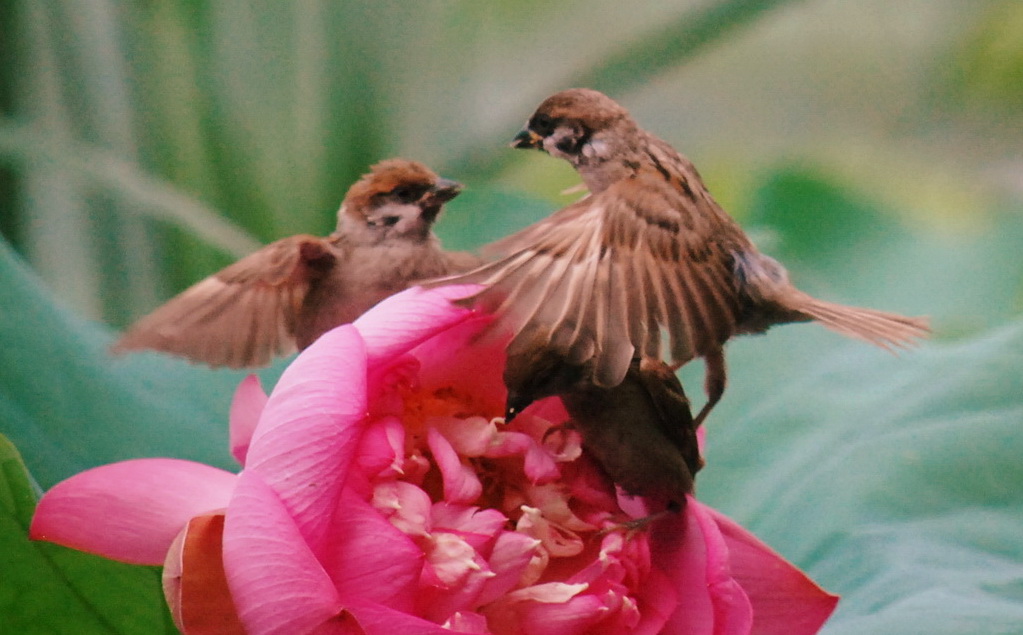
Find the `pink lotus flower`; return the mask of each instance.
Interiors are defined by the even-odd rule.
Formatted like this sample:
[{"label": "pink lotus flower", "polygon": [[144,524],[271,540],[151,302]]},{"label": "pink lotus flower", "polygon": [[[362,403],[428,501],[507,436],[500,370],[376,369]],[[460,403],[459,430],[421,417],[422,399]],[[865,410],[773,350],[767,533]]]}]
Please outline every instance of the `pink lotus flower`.
[{"label": "pink lotus flower", "polygon": [[468,345],[488,318],[453,307],[447,299],[464,294],[466,289],[410,290],[383,302],[352,325],[329,331],[286,370],[268,401],[255,380],[243,381],[232,407],[232,447],[245,467],[239,476],[193,463],[163,459],[130,461],[91,470],[57,485],[40,501],[31,535],[126,561],[150,563],[166,561],[166,591],[180,628],[188,634],[244,628],[248,633],[750,633],[815,633],[838,601],[732,521],[691,498],[684,514],[657,521],[641,532],[616,531],[636,502],[623,499],[582,451],[576,433],[557,428],[567,417],[557,399],[540,401],[507,426],[495,420],[503,412],[502,349]]}]

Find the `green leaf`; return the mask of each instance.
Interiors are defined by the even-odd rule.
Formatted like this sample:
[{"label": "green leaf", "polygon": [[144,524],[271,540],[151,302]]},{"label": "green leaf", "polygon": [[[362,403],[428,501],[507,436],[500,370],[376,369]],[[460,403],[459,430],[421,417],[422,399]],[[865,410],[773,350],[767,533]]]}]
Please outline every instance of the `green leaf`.
[{"label": "green leaf", "polygon": [[556,209],[557,205],[515,192],[505,191],[490,187],[470,187],[446,206],[446,210],[436,225],[436,232],[446,249],[475,250],[482,245],[495,241],[547,216]]},{"label": "green leaf", "polygon": [[29,541],[28,531],[36,501],[36,490],[18,452],[6,438],[0,435],[0,571],[0,632],[8,633],[99,634],[176,633],[163,599],[159,570],[154,567],[143,567],[124,564],[47,543]]},{"label": "green leaf", "polygon": [[0,339],[4,348],[4,363],[0,365],[0,430],[18,446],[44,488],[89,467],[135,457],[166,456],[190,459],[223,467],[234,465],[228,453],[227,421],[231,395],[244,373],[212,370],[163,355],[143,354],[114,358],[106,351],[113,338],[105,328],[83,321],[55,303],[4,242],[0,241],[0,302],[6,319],[0,320]]},{"label": "green leaf", "polygon": [[1023,322],[960,343],[931,343],[897,357],[840,338],[812,325],[782,327],[762,338],[741,338],[729,348],[731,390],[708,420],[707,468],[699,475],[699,497],[736,518],[772,546],[803,567],[826,588],[844,596],[827,633],[970,633],[1015,632],[1023,618],[1020,570],[1023,559],[1023,460]]},{"label": "green leaf", "polygon": [[1019,256],[1019,247],[1023,242],[1023,217],[1016,211],[994,211],[985,215],[977,214],[975,225],[954,232],[947,229],[912,227],[859,194],[814,171],[803,168],[784,168],[769,176],[757,192],[745,225],[765,229],[777,239],[763,249],[788,267],[793,281],[801,289],[827,299],[909,314],[931,316],[937,338],[976,332],[1001,324],[1023,311],[1023,263]]}]

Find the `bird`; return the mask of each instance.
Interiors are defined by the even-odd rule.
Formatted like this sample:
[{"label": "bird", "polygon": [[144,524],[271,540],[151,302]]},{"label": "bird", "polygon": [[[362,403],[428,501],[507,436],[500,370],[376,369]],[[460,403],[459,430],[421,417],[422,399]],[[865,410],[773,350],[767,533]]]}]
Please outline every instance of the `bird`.
[{"label": "bird", "polygon": [[328,329],[352,321],[386,297],[410,287],[419,280],[466,271],[484,262],[479,256],[464,252],[446,252],[431,229],[446,203],[460,193],[462,184],[440,177],[420,162],[397,158],[379,161],[349,189],[338,211],[336,230],[328,236],[298,235],[278,240],[191,286],[133,324],[111,347],[114,354],[151,348],[216,367],[242,368],[264,366],[275,358],[306,348]]},{"label": "bird", "polygon": [[610,388],[597,385],[592,380],[588,361],[580,365],[569,363],[561,352],[548,345],[523,346],[519,354],[509,354],[503,377],[508,388],[508,411],[504,420],[509,423],[533,401],[555,395],[560,397],[570,418],[569,425],[580,433],[584,448],[614,483],[630,495],[645,497],[664,504],[668,511],[683,511],[687,495],[693,492],[695,475],[704,465],[697,438],[697,426],[682,386],[673,370],[661,360],[637,359],[631,362],[621,383]]},{"label": "bird", "polygon": [[781,263],[759,251],[742,229],[711,196],[693,164],[665,141],[642,129],[626,109],[596,89],[574,88],[555,93],[541,103],[512,142],[514,148],[537,149],[570,162],[590,193],[546,218],[483,249],[495,257],[480,267],[436,284],[472,283],[483,287],[457,303],[496,314],[486,333],[512,333],[511,347],[536,344],[531,333],[541,330],[549,339],[539,345],[552,347],[571,364],[586,365],[596,385],[613,388],[623,380],[635,358],[669,359],[675,369],[696,358],[704,359],[706,402],[695,420],[700,424],[724,394],[727,377],[723,345],[735,335],[762,333],[776,324],[815,321],[835,331],[889,349],[906,346],[930,333],[928,320],[822,301],[796,288]]}]

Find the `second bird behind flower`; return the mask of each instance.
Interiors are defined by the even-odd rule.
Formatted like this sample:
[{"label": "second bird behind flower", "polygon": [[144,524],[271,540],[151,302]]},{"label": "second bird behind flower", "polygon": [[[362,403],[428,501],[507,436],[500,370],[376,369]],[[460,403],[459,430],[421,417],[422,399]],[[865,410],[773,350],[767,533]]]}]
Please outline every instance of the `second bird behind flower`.
[{"label": "second bird behind flower", "polygon": [[187,289],[132,325],[111,349],[115,352],[148,349],[163,351],[215,366],[249,367],[266,365],[276,356],[306,348],[328,329],[352,321],[383,299],[423,279],[466,271],[483,261],[470,253],[444,251],[431,229],[445,203],[459,194],[461,184],[442,178],[417,161],[392,159],[380,162],[349,189],[338,212],[337,230],[327,237],[300,235],[278,240]]},{"label": "second bird behind flower", "polygon": [[692,163],[664,141],[640,128],[627,110],[602,93],[588,89],[568,89],[543,100],[512,144],[520,148],[536,148],[572,163],[592,194],[490,247],[501,259],[443,283],[477,283],[486,288],[462,302],[497,314],[490,331],[513,333],[512,348],[532,344],[535,331],[548,333],[547,341],[535,344],[558,350],[569,363],[592,365],[593,383],[610,388],[622,382],[635,358],[662,359],[662,328],[667,330],[670,360],[677,367],[697,357],[705,359],[707,402],[696,419],[700,423],[725,391],[726,375],[723,346],[733,335],[762,333],[775,324],[814,320],[840,333],[884,347],[902,346],[929,333],[927,320],[821,301],[795,288],[782,264],[763,254],[710,195]]},{"label": "second bird behind flower", "polygon": [[681,511],[686,503],[685,495],[693,492],[695,475],[703,466],[697,438],[697,426],[681,384],[670,367],[658,360],[636,360],[631,363],[622,382],[609,388],[593,384],[591,369],[569,363],[552,348],[535,344],[510,350],[503,379],[509,391],[507,420],[511,419],[535,400],[554,395],[560,396],[570,417],[570,425],[580,433],[584,448],[603,469],[611,480],[630,495],[646,497],[666,505],[668,510]]}]

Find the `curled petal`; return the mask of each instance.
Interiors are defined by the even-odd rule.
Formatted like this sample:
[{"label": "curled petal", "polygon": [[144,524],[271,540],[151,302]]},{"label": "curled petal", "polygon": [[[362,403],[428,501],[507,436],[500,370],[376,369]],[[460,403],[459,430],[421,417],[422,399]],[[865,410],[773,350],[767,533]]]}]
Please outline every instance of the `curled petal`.
[{"label": "curled petal", "polygon": [[394,358],[408,351],[429,338],[462,322],[473,318],[475,314],[471,311],[457,307],[451,301],[470,295],[478,289],[470,285],[460,285],[428,290],[415,287],[385,299],[365,313],[353,323],[364,339],[369,360],[371,365]]},{"label": "curled petal", "polygon": [[350,626],[337,592],[331,580],[306,543],[294,521],[274,490],[264,483],[258,473],[246,470],[240,476],[226,516],[223,545],[224,567],[231,592],[241,620],[251,635],[293,633],[305,633],[321,627],[344,633]]},{"label": "curled petal", "polygon": [[561,476],[560,472],[553,458],[549,452],[530,438],[526,437],[529,441],[525,454],[524,473],[532,484],[543,484],[553,482]]},{"label": "curled petal", "polygon": [[473,469],[462,463],[459,456],[449,443],[436,429],[431,427],[428,432],[428,444],[442,476],[444,488],[444,500],[449,503],[464,504],[470,503],[478,499],[482,493],[482,485]]},{"label": "curled petal", "polygon": [[484,509],[452,504],[442,501],[433,505],[431,523],[434,531],[445,530],[459,535],[466,539],[477,551],[488,552],[490,547],[508,520],[505,515],[494,509]]},{"label": "curled petal", "polygon": [[396,417],[390,416],[375,422],[367,428],[361,442],[358,452],[357,460],[359,471],[368,478],[377,478],[396,477],[402,475],[404,471],[403,467],[405,460],[405,429]]},{"label": "curled petal", "polygon": [[463,585],[465,580],[471,573],[483,569],[477,561],[477,551],[461,537],[447,532],[436,532],[431,536],[427,550],[427,561],[430,571],[431,584],[445,588],[451,588],[457,585]]},{"label": "curled petal", "polygon": [[596,528],[592,525],[587,523],[575,515],[565,490],[557,484],[533,486],[528,488],[528,495],[531,502],[546,519],[568,530],[578,532],[591,531]]},{"label": "curled petal", "polygon": [[670,515],[651,526],[651,563],[671,580],[674,588],[680,589],[678,605],[665,625],[664,632],[680,635],[748,633],[752,625],[752,609],[746,595],[730,575],[727,566],[728,550],[725,542],[706,507],[690,496],[683,514]]},{"label": "curled petal", "polygon": [[483,417],[477,416],[463,418],[452,416],[433,417],[428,421],[429,425],[438,430],[448,441],[458,454],[468,457],[479,457],[488,452],[498,435],[497,428],[494,424]]},{"label": "curled petal", "polygon": [[480,605],[486,605],[515,588],[523,578],[542,541],[517,532],[505,531],[498,536],[488,561],[494,576],[487,580],[477,600]]},{"label": "curled petal", "polygon": [[477,599],[486,582],[494,576],[478,553],[461,537],[444,532],[437,532],[431,536],[430,545],[426,548],[428,563],[424,570],[418,597],[417,613],[425,618],[438,623],[446,622],[454,613],[471,609],[479,604]]},{"label": "curled petal", "polygon": [[346,490],[336,511],[330,546],[323,560],[324,566],[334,583],[345,605],[355,599],[374,602],[408,613],[414,606],[416,590],[423,564],[423,553],[410,537],[398,529],[361,498]]},{"label": "curled petal", "polygon": [[324,334],[289,366],[273,391],[265,408],[248,453],[246,468],[258,474],[275,491],[294,519],[303,537],[316,552],[321,548],[350,465],[358,449],[366,422],[366,378],[365,349],[358,333],[352,326],[342,326]]},{"label": "curled petal", "polygon": [[431,529],[431,502],[428,494],[418,487],[410,483],[399,481],[382,483],[375,488],[371,504],[383,518],[388,519],[391,524],[406,534],[412,536],[426,536]]},{"label": "curled petal", "polygon": [[259,377],[250,373],[239,385],[234,394],[230,408],[229,423],[230,446],[232,454],[239,464],[244,465],[250,442],[268,398],[262,387]]},{"label": "curled petal", "polygon": [[244,635],[245,631],[238,617],[231,597],[223,567],[222,542],[224,519],[223,513],[198,516],[191,520],[175,541],[168,554],[163,573],[164,592],[176,625],[185,635]]},{"label": "curled petal", "polygon": [[484,610],[491,628],[496,635],[509,635],[523,633],[534,635],[581,635],[607,616],[609,611],[599,597],[584,592],[587,588],[587,584],[567,584],[559,582],[551,582],[528,587],[508,594]]},{"label": "curled petal", "polygon": [[227,506],[237,478],[234,474],[202,464],[176,459],[137,459],[94,468],[78,474],[56,485],[39,501],[30,530],[30,538],[44,540],[129,563],[155,565],[162,564],[174,539],[192,517]]},{"label": "curled petal", "polygon": [[522,514],[517,523],[516,530],[541,542],[546,552],[555,557],[563,558],[572,557],[582,552],[585,547],[583,540],[575,533],[549,521],[539,509],[523,506]]}]

